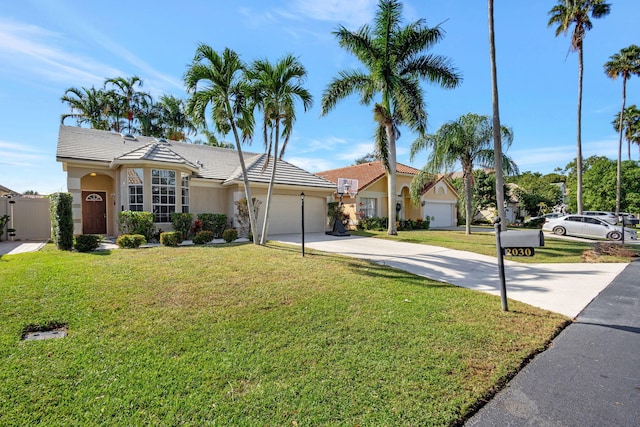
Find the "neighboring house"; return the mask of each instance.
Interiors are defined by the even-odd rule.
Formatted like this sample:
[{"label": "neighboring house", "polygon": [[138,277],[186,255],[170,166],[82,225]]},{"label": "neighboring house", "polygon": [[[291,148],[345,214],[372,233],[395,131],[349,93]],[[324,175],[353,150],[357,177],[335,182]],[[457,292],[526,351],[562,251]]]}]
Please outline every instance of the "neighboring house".
[{"label": "neighboring house", "polygon": [[[171,213],[178,212],[226,214],[230,225],[237,226],[235,203],[245,197],[242,170],[235,150],[156,139],[151,137],[124,135],[112,132],[76,127],[60,126],[56,157],[67,174],[67,191],[73,195],[74,234],[87,234],[118,235],[117,213],[125,210],[154,212],[156,227],[165,231],[171,230]],[[269,234],[299,233],[301,224],[301,192],[305,193],[305,232],[324,232],[327,222],[327,201],[332,199],[335,188],[334,184],[282,160],[278,160],[278,164],[270,216]],[[267,154],[244,153],[253,197],[263,202],[259,212],[258,227],[260,232],[266,204],[266,195],[271,172],[270,167],[263,169]]]},{"label": "neighboring house", "polygon": [[[411,182],[419,170],[398,162],[396,180],[397,208],[397,219],[424,219],[429,216],[431,228],[457,226],[457,208],[458,194],[448,180],[442,177],[426,186],[421,197],[419,205],[414,205],[411,200],[410,193]],[[359,219],[367,217],[389,217],[387,192],[388,186],[384,165],[380,161],[361,164],[317,173],[315,174],[337,184],[339,178],[358,179],[358,194],[352,199],[348,194],[343,196],[344,212],[349,215],[351,225],[356,225]]]},{"label": "neighboring house", "polygon": [[11,196],[16,196],[20,194],[8,188],[1,185],[0,186],[0,197],[2,196],[6,196],[10,195]]}]

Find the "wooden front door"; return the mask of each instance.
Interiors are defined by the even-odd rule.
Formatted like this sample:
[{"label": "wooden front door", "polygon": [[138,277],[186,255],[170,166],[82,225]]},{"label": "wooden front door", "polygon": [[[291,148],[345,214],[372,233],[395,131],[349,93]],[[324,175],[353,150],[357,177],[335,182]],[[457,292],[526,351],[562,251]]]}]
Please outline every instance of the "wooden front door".
[{"label": "wooden front door", "polygon": [[106,192],[93,191],[82,191],[82,212],[83,234],[106,234]]}]

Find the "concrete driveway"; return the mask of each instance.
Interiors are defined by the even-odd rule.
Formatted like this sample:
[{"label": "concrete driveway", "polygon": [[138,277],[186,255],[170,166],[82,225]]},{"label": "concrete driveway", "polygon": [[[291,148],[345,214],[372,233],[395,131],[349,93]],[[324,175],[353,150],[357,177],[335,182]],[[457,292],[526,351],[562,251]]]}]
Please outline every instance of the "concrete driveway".
[{"label": "concrete driveway", "polygon": [[[337,237],[319,233],[305,234],[305,247],[367,260],[407,271],[424,277],[500,296],[497,258],[464,251],[453,250],[435,246],[399,242],[376,238],[355,236]],[[575,318],[628,264],[616,263],[602,263],[590,264],[582,263],[560,264],[523,264],[505,259],[505,272],[508,298]],[[301,245],[301,235],[279,235],[271,236],[270,240],[297,245]]]}]

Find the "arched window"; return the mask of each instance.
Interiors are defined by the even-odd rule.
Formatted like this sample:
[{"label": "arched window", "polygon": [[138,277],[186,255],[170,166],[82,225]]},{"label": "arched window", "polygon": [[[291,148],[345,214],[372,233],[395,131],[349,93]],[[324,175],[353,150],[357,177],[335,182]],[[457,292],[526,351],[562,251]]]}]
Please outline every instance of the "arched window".
[{"label": "arched window", "polygon": [[103,200],[102,196],[98,194],[94,193],[93,193],[86,195],[86,201],[91,202],[102,202]]}]

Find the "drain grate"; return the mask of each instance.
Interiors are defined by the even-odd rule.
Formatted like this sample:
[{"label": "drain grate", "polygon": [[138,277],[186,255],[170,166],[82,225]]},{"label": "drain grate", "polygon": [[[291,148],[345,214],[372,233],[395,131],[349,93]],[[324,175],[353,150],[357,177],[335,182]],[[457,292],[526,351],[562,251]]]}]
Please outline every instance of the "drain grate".
[{"label": "drain grate", "polygon": [[66,337],[68,329],[67,330],[67,325],[61,324],[51,324],[53,325],[43,326],[31,325],[25,328],[22,335],[22,339],[26,341],[29,340],[43,340],[57,338],[62,338]]}]

